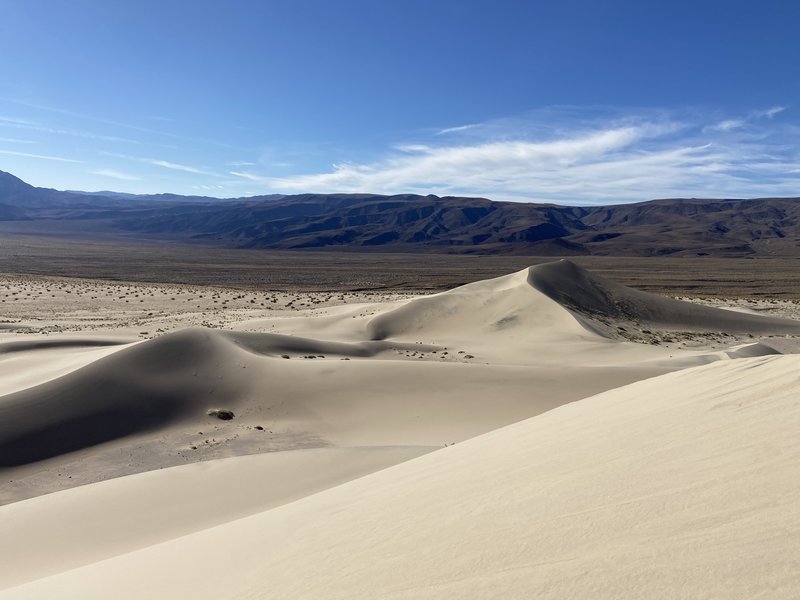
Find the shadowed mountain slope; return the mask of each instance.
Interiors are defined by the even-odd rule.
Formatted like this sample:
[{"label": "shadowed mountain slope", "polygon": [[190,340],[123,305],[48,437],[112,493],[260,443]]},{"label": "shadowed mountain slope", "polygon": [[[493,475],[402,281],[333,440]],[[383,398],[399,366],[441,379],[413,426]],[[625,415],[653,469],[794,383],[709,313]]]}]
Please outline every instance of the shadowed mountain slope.
[{"label": "shadowed mountain slope", "polygon": [[800,256],[800,198],[772,198],[745,200],[668,199],[641,203],[592,207],[573,207],[525,203],[497,202],[482,198],[424,196],[409,194],[386,196],[371,194],[308,194],[225,199],[171,195],[123,195],[115,193],[64,192],[33,187],[9,174],[0,172],[0,220],[45,220],[52,235],[54,221],[80,220],[82,233],[197,242],[243,248],[305,249],[317,248],[373,250],[408,252],[510,253],[549,256],[590,255],[647,256],[680,255],[751,256]]}]

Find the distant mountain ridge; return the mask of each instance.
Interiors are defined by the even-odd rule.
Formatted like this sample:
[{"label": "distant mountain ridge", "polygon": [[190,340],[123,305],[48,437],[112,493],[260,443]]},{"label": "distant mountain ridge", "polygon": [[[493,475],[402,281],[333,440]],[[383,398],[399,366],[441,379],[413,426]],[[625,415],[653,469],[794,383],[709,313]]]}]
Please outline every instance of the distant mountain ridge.
[{"label": "distant mountain ridge", "polygon": [[404,252],[434,251],[468,253],[505,253],[539,255],[579,255],[584,254],[638,256],[689,255],[740,256],[800,256],[800,198],[724,199],[668,199],[629,204],[581,207],[491,201],[485,198],[359,194],[307,194],[225,199],[180,196],[169,194],[133,195],[110,192],[66,192],[34,187],[0,170],[0,221],[83,220],[82,230],[148,238],[198,242],[243,248],[373,250]]},{"label": "distant mountain ridge", "polygon": [[[142,204],[151,202],[193,204],[219,203],[246,199],[224,199],[202,196],[186,196],[166,193],[158,194],[137,194],[109,191],[90,192],[69,190],[65,191],[35,187],[7,172],[0,171],[0,205],[13,206],[19,209],[40,209],[112,206],[129,206],[133,203]],[[266,195],[254,198],[265,200],[282,198],[284,195]]]}]

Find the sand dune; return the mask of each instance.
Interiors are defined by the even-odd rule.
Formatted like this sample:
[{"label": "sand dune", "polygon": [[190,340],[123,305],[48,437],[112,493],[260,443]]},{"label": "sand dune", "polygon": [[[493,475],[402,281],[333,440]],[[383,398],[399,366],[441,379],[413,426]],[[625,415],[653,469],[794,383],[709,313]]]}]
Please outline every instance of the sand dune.
[{"label": "sand dune", "polygon": [[534,266],[529,269],[528,281],[532,286],[563,306],[585,317],[630,321],[671,330],[718,331],[763,335],[772,334],[800,333],[800,322],[772,317],[731,312],[684,302],[631,288],[594,274],[565,259],[560,261]]},{"label": "sand dune", "polygon": [[[138,324],[152,310],[139,306],[133,320],[117,309],[113,321],[84,331],[87,311],[75,311],[66,334],[52,317],[38,334],[3,331],[0,352],[0,505],[0,588],[0,597],[273,598],[577,597],[581,598],[790,597],[799,584],[796,499],[799,356],[779,356],[797,346],[798,322],[701,306],[632,290],[560,260],[429,296],[372,301],[359,297],[339,307],[329,295],[308,299],[303,310],[291,308],[296,299],[283,298],[280,309],[245,309],[274,301],[233,291],[148,290],[159,299],[158,329]],[[142,296],[134,285],[108,291],[83,282],[85,289],[115,305]],[[205,320],[205,303],[240,303],[238,309],[213,309],[229,330],[183,326]],[[130,334],[148,337],[153,330],[164,334],[129,345]],[[45,296],[27,279],[26,297]],[[229,421],[208,413],[215,408],[233,412]],[[60,303],[58,287],[47,302]]]},{"label": "sand dune", "polygon": [[772,346],[757,341],[756,343],[744,344],[740,346],[735,346],[725,352],[731,358],[746,358],[784,354]]},{"label": "sand dune", "polygon": [[796,400],[800,356],[776,356],[724,361],[643,381],[581,401],[265,512],[133,552],[7,590],[3,598],[81,597],[106,598],[110,590],[119,598],[477,598],[522,597],[557,598],[796,597],[800,576],[797,492],[800,414]]},{"label": "sand dune", "polygon": [[[616,323],[660,324],[677,330],[730,328],[743,334],[797,332],[797,321],[735,313],[645,294],[593,276],[567,261],[558,261],[427,297],[298,313],[245,321],[258,332],[183,329],[130,346],[90,347],[119,342],[115,336],[26,338],[0,343],[0,374],[28,365],[26,379],[8,378],[7,393],[0,397],[0,468],[6,483],[0,491],[0,504],[96,480],[167,466],[261,452],[337,446],[441,446],[466,439],[596,393],[667,372],[713,361],[776,353],[771,344],[730,339],[727,347],[688,350],[673,346],[631,343],[611,334]],[[208,415],[209,409],[233,410],[236,419],[224,422]],[[126,288],[126,294],[136,298],[135,288]],[[181,289],[164,292],[181,297]]]},{"label": "sand dune", "polygon": [[71,489],[0,507],[0,527],[5,541],[0,546],[0,589],[146,547],[167,538],[175,538],[266,510],[428,452],[430,447],[382,447],[328,448],[269,453],[215,460],[148,472]]},{"label": "sand dune", "polygon": [[[377,342],[350,343],[328,342],[282,335],[223,332],[201,329],[186,329],[120,351],[56,380],[3,397],[0,403],[0,466],[13,466],[40,460],[138,432],[159,429],[190,415],[205,418],[207,410],[217,407],[236,408],[276,367],[262,360],[257,372],[246,373],[249,360],[289,357],[287,353],[312,358],[324,358],[323,352],[332,357],[372,357],[387,351],[430,351],[435,347]],[[108,340],[43,339],[0,344],[0,354],[41,349],[109,345]]]},{"label": "sand dune", "polygon": [[594,339],[589,333],[605,337],[618,337],[623,325],[640,329],[644,326],[670,331],[689,332],[720,332],[751,335],[800,334],[800,322],[790,319],[722,310],[643,292],[595,275],[564,259],[556,262],[541,264],[504,277],[473,283],[442,293],[413,300],[377,316],[368,323],[367,332],[372,339],[400,339],[422,334],[451,336],[466,335],[483,339],[490,335],[493,341],[527,335],[539,342],[548,341],[562,344],[573,339],[585,341]]},{"label": "sand dune", "polygon": [[0,342],[0,354],[9,354],[17,352],[23,352],[35,350],[66,348],[86,348],[105,347],[128,344],[131,340],[122,340],[114,338],[109,339],[99,338],[69,338],[43,339],[39,339],[4,342]]},{"label": "sand dune", "polygon": [[[0,466],[12,466],[43,459],[139,431],[160,426],[197,407],[201,410],[213,404],[206,377],[209,364],[219,360],[232,350],[224,338],[197,330],[188,330],[123,350],[56,380],[4,397],[0,406]],[[218,386],[222,392],[234,391],[237,383],[233,382],[228,386]]]},{"label": "sand dune", "polygon": [[0,397],[29,388],[59,377],[88,365],[120,349],[129,340],[86,337],[31,338],[27,334],[23,340],[0,341]]},{"label": "sand dune", "polygon": [[[214,332],[194,331],[174,334],[178,339],[195,341],[196,356],[175,361],[149,356],[150,342],[124,350],[59,379],[4,397],[0,406],[3,459],[8,466],[50,457],[77,461],[69,467],[56,466],[59,473],[80,474],[83,455],[76,450],[119,439],[125,446],[109,447],[108,462],[116,460],[145,445],[173,446],[172,459],[160,452],[153,457],[161,462],[140,464],[141,469],[242,453],[333,445],[438,445],[459,441],[593,393],[669,370],[658,366],[624,366],[603,368],[510,366],[407,359],[393,360],[285,359],[252,355]],[[206,415],[208,408],[231,408],[237,418],[224,422]],[[117,472],[111,463],[92,467],[107,473]],[[8,479],[20,479],[19,473],[7,473]],[[562,385],[568,375],[571,386]],[[173,342],[165,335],[162,343]]]},{"label": "sand dune", "polygon": [[421,334],[452,336],[465,335],[480,336],[491,335],[509,338],[515,333],[535,338],[562,341],[568,337],[585,336],[586,332],[572,315],[558,304],[532,288],[528,280],[530,271],[535,271],[538,267],[528,269],[499,278],[472,283],[443,293],[411,300],[398,308],[376,316],[368,323],[368,334],[373,339],[382,339]]}]

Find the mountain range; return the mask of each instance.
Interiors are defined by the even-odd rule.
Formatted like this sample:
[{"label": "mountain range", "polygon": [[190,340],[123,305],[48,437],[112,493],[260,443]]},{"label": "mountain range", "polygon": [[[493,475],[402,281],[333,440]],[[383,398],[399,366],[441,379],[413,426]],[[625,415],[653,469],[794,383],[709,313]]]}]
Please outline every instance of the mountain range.
[{"label": "mountain range", "polygon": [[800,198],[718,199],[663,199],[631,204],[582,207],[492,201],[484,198],[361,194],[325,194],[273,195],[226,199],[168,194],[138,195],[109,192],[74,192],[33,187],[10,174],[0,171],[0,221],[26,221],[25,232],[36,232],[37,221],[52,234],[62,223],[65,231],[74,231],[77,221],[83,234],[202,243],[241,248],[371,250],[406,252],[502,253],[534,255],[604,255],[637,256],[691,255],[736,256],[800,256]]}]

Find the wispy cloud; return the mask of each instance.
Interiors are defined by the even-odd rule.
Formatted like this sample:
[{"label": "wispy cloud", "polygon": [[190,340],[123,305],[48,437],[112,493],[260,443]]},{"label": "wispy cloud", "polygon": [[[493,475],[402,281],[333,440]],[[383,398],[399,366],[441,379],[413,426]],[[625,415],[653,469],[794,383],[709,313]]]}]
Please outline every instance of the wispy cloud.
[{"label": "wispy cloud", "polygon": [[12,143],[29,144],[33,144],[38,143],[34,140],[20,139],[16,138],[12,138],[0,137],[0,142]]},{"label": "wispy cloud", "polygon": [[729,131],[743,127],[747,121],[744,119],[727,119],[709,126],[708,125],[708,129],[714,131]]},{"label": "wispy cloud", "polygon": [[224,177],[218,173],[199,167],[174,162],[160,159],[134,156],[115,152],[99,151],[98,153],[102,155],[148,164],[171,170],[201,175],[205,175],[215,177]]},{"label": "wispy cloud", "polygon": [[267,178],[249,173],[236,171],[230,171],[229,174],[251,181],[263,183],[267,183],[269,181]]},{"label": "wispy cloud", "polygon": [[39,124],[33,120],[14,117],[0,116],[0,120],[3,124],[14,125],[28,125],[35,126]]},{"label": "wispy cloud", "polygon": [[255,166],[258,164],[254,162],[244,161],[233,161],[226,164],[229,164],[227,165],[232,167],[251,166]]},{"label": "wispy cloud", "polygon": [[46,155],[35,154],[29,153],[5,150],[0,150],[0,154],[10,155],[15,156],[38,159],[62,162],[73,163],[80,163],[83,161],[68,158]]},{"label": "wispy cloud", "polygon": [[770,119],[776,115],[786,110],[786,107],[782,106],[777,106],[762,110],[753,111],[752,115],[756,118],[766,118]]},{"label": "wispy cloud", "polygon": [[6,117],[0,117],[0,127],[4,127],[57,135],[63,135],[93,140],[112,142],[120,142],[132,144],[138,144],[140,141],[122,137],[97,134],[81,130],[52,127],[31,120]]},{"label": "wispy cloud", "polygon": [[521,141],[501,141],[462,146],[407,145],[403,148],[406,155],[393,157],[381,163],[335,165],[333,172],[273,180],[277,186],[291,189],[370,190],[402,189],[408,187],[429,189],[433,188],[443,191],[484,188],[488,191],[499,186],[507,187],[510,182],[530,181],[538,173],[560,171],[588,161],[611,156],[645,137],[654,137],[673,128],[663,124],[644,124],[637,126],[626,126],[573,135],[559,139],[539,142]]},{"label": "wispy cloud", "polygon": [[[606,115],[565,114],[557,123],[549,113],[546,126],[532,114],[527,128],[518,120],[504,131],[496,124],[479,128],[489,134],[468,144],[443,144],[435,134],[429,140],[395,145],[382,160],[366,163],[339,163],[327,172],[269,179],[270,188],[280,191],[370,192],[391,193],[408,192],[486,196],[494,199],[543,201],[576,204],[634,201],[673,196],[709,196],[798,195],[800,177],[791,169],[800,166],[800,154],[794,145],[786,144],[784,128],[770,120],[783,109],[777,107],[719,121],[707,121],[694,115],[670,115],[664,111]],[[720,122],[740,120],[749,122],[747,134],[737,126],[719,127]]]},{"label": "wispy cloud", "polygon": [[111,169],[99,169],[88,172],[92,174],[124,181],[138,181],[142,179],[136,176]]},{"label": "wispy cloud", "polygon": [[153,165],[162,167],[168,169],[196,174],[209,175],[214,176],[217,174],[192,166],[161,160],[145,159],[145,161]]},{"label": "wispy cloud", "polygon": [[749,123],[761,119],[771,119],[776,115],[786,110],[786,107],[780,106],[776,106],[765,109],[757,110],[752,111],[748,114],[742,117],[736,118],[726,119],[713,124],[706,127],[707,130],[714,131],[729,131],[745,127]]},{"label": "wispy cloud", "polygon": [[[0,97],[0,101],[19,105],[38,110],[77,118],[100,124],[107,125],[179,140],[212,145],[227,148],[232,148],[231,145],[215,140],[200,137],[190,136],[150,128],[87,114],[18,99]],[[169,119],[160,119],[166,122],[170,120]],[[101,140],[103,136],[99,136]]]},{"label": "wispy cloud", "polygon": [[436,132],[436,136],[462,132],[479,127],[479,124],[467,124],[464,125],[447,128],[442,129]]},{"label": "wispy cloud", "polygon": [[427,152],[432,148],[426,144],[399,144],[394,146],[393,145],[393,149],[405,153],[412,153]]}]

